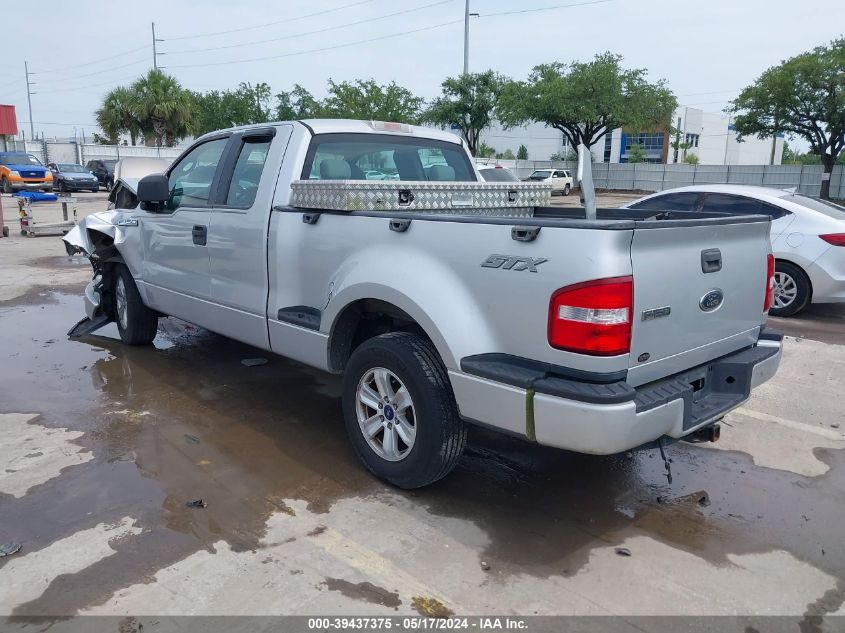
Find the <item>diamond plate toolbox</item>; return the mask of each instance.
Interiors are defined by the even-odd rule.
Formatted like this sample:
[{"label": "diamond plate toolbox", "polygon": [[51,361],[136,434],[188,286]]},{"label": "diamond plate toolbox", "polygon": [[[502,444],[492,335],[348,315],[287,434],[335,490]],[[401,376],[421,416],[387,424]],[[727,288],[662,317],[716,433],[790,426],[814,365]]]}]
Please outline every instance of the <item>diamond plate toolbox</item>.
[{"label": "diamond plate toolbox", "polygon": [[356,180],[299,180],[291,183],[291,206],[299,208],[350,211],[428,212],[449,214],[530,217],[533,213],[533,207],[550,205],[551,184],[531,182],[443,182],[411,181],[400,182]]}]

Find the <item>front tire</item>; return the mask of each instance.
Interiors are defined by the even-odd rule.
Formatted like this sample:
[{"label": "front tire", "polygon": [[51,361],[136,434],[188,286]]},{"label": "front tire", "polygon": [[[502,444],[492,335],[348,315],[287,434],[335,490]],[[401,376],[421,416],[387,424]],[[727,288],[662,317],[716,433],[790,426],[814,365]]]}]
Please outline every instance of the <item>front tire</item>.
[{"label": "front tire", "polygon": [[142,301],[136,285],[128,269],[121,264],[115,270],[112,296],[113,300],[113,314],[116,321],[121,339],[127,345],[143,345],[151,343],[156,336],[158,324],[158,317],[156,313],[145,306]]},{"label": "front tire", "polygon": [[775,282],[774,301],[768,314],[778,317],[787,317],[795,315],[806,307],[810,303],[812,292],[810,281],[806,274],[800,267],[788,262],[777,261],[775,269]]},{"label": "front tire", "polygon": [[466,425],[460,417],[446,370],[431,342],[419,335],[405,332],[392,332],[369,339],[354,351],[345,369],[342,404],[347,432],[356,452],[368,470],[379,478],[404,489],[418,488],[439,480],[452,470],[463,452],[466,442]]},{"label": "front tire", "polygon": [[5,175],[0,182],[0,187],[3,193],[9,194],[13,193],[11,185]]},{"label": "front tire", "polygon": [[564,196],[568,196],[570,194],[571,188],[569,184],[566,184],[564,188],[563,193]]}]

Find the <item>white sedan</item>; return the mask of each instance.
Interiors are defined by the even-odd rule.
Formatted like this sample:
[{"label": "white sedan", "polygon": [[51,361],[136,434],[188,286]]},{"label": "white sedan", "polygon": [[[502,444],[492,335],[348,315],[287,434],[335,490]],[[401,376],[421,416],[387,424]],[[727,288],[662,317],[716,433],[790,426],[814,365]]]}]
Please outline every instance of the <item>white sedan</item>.
[{"label": "white sedan", "polygon": [[845,303],[845,207],[831,202],[782,190],[757,186],[713,184],[683,187],[656,193],[629,204],[625,208],[649,211],[715,211],[739,214],[765,214],[772,217],[771,240],[776,262],[774,303],[770,313],[775,316],[792,316],[811,303]]}]

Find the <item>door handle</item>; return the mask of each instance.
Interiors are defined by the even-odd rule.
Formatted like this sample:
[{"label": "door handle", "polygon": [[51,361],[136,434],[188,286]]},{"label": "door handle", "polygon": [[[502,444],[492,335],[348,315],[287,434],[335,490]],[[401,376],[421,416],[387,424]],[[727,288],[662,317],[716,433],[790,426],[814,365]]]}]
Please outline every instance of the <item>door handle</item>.
[{"label": "door handle", "polygon": [[701,267],[703,273],[707,273],[718,272],[722,267],[722,258],[720,250],[717,247],[712,249],[706,249],[701,251]]},{"label": "door handle", "polygon": [[192,240],[194,244],[199,245],[205,246],[207,243],[207,227],[202,225],[194,225],[192,229]]}]

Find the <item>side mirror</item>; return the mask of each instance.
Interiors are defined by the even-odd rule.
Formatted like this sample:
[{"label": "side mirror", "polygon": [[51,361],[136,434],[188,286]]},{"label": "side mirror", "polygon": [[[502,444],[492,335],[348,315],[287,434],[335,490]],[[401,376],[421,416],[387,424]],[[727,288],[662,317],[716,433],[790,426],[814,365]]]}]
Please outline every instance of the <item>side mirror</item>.
[{"label": "side mirror", "polygon": [[138,182],[137,196],[141,209],[150,212],[163,212],[165,203],[169,200],[169,187],[168,178],[162,174],[152,174],[144,177]]}]

